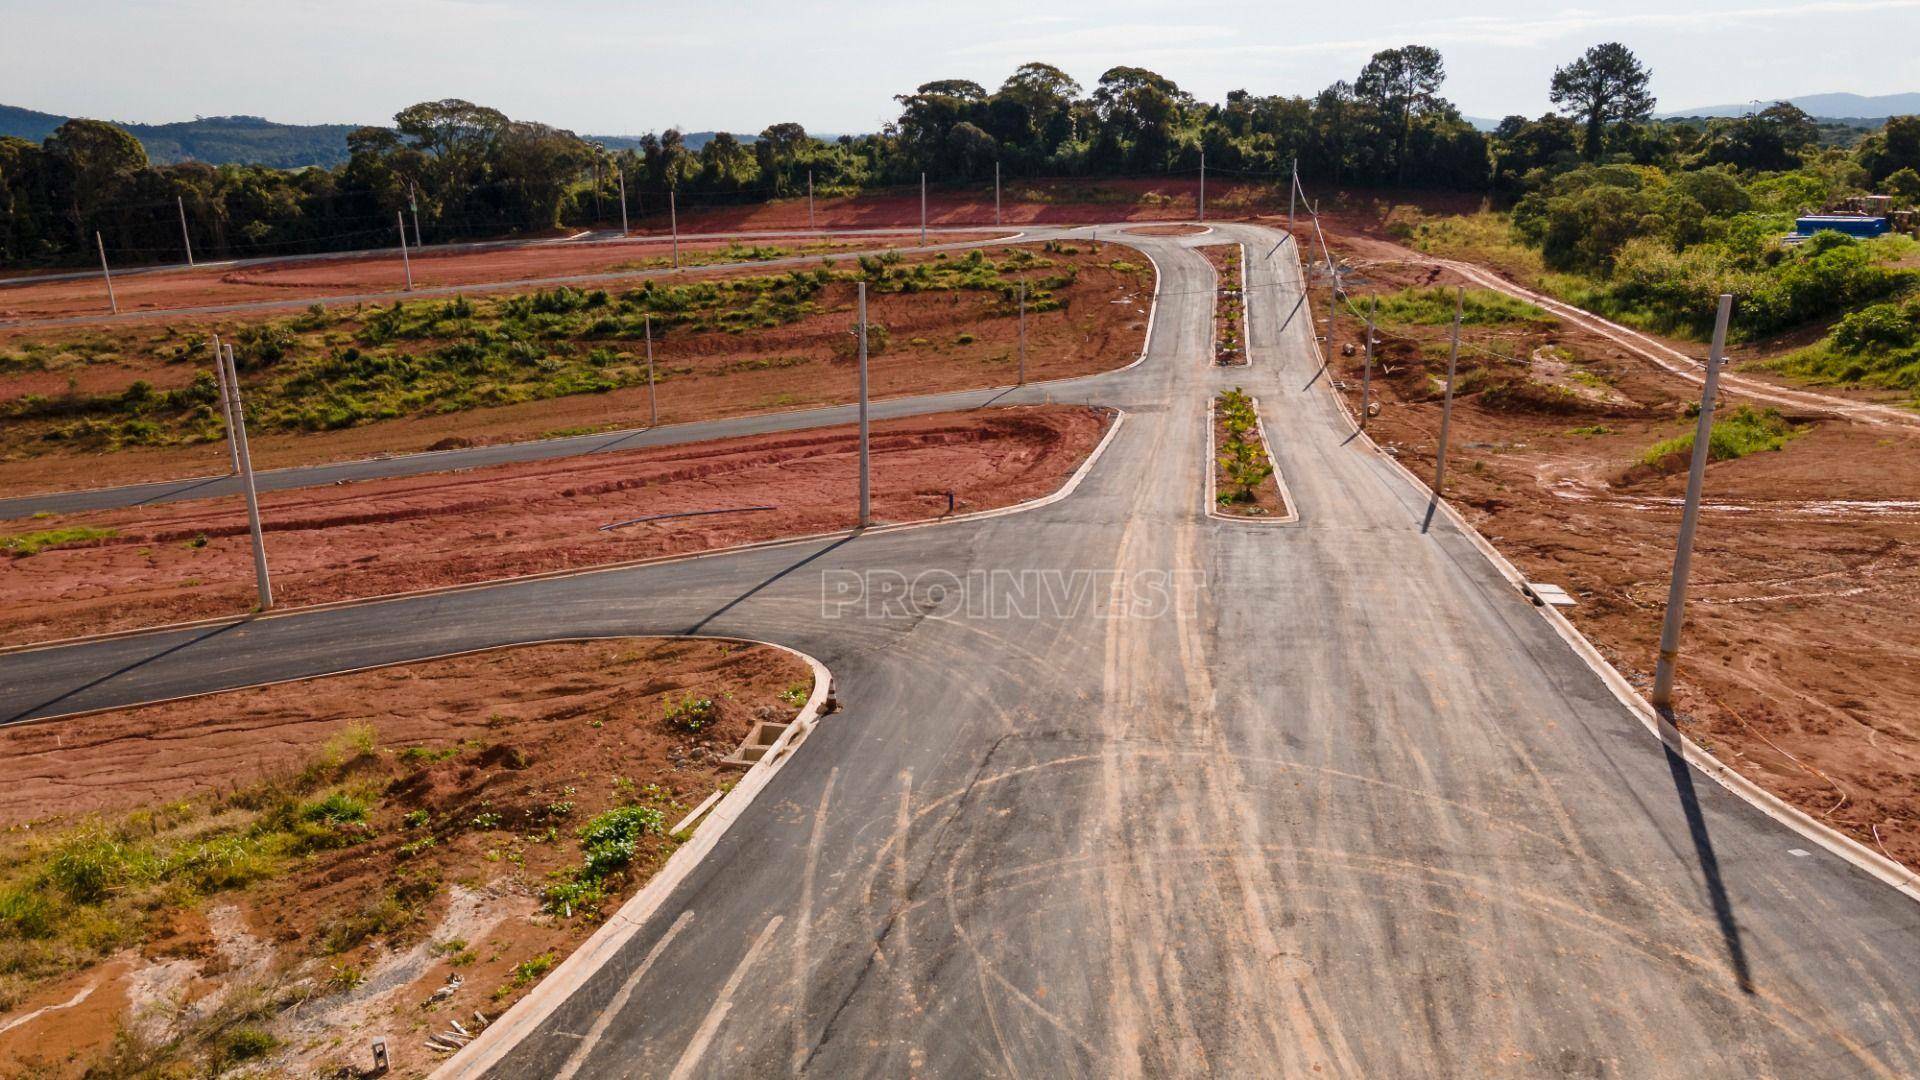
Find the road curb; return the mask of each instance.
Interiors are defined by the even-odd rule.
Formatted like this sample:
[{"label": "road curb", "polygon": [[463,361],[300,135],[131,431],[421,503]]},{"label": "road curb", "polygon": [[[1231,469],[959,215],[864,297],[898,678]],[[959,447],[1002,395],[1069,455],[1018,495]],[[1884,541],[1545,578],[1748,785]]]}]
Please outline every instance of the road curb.
[{"label": "road curb", "polygon": [[[1662,743],[1699,771],[1767,816],[1913,900],[1920,903],[1920,875],[1797,808],[1713,756],[1664,718],[1567,618],[1549,605],[1530,605],[1605,684],[1611,693]],[[1328,390],[1357,440],[1426,496],[1518,592],[1527,585],[1525,576],[1445,499],[1436,497],[1428,485],[1392,455],[1387,453],[1359,426],[1349,406],[1328,379]],[[1313,346],[1324,368],[1327,362],[1316,337]]]},{"label": "road curb", "polygon": [[1214,469],[1216,449],[1214,434],[1214,423],[1216,391],[1209,396],[1205,419],[1207,442],[1207,454],[1202,466],[1207,480],[1205,484],[1206,513],[1208,517],[1229,523],[1259,525],[1291,525],[1300,522],[1298,505],[1293,499],[1264,425],[1264,418],[1259,415],[1259,398],[1251,397],[1256,415],[1256,428],[1264,450],[1273,469],[1273,477],[1286,510],[1285,515],[1272,517],[1253,517],[1225,514],[1217,510],[1217,482]]},{"label": "road curb", "polygon": [[[686,554],[664,556],[482,581],[297,607],[247,615],[226,616],[35,643],[0,647],[0,656],[62,649],[144,636],[257,623],[282,618],[550,580],[614,572],[840,538],[848,538],[984,520],[1048,506],[1071,495],[1112,442],[1127,417],[1124,410],[1107,406],[1086,406],[1110,413],[1112,418],[1103,437],[1064,484],[1048,495],[1003,507],[952,516],[780,538]],[[64,719],[98,710],[85,710],[13,722],[18,725]]]},{"label": "road curb", "polygon": [[782,649],[804,660],[814,670],[815,684],[811,696],[794,721],[696,827],[691,840],[675,849],[661,869],[630,899],[535,988],[492,1022],[471,1042],[429,1074],[437,1080],[481,1076],[534,1031],[629,942],[708,855],[812,731],[832,693],[831,673],[818,660],[795,649],[769,642],[753,642]]}]

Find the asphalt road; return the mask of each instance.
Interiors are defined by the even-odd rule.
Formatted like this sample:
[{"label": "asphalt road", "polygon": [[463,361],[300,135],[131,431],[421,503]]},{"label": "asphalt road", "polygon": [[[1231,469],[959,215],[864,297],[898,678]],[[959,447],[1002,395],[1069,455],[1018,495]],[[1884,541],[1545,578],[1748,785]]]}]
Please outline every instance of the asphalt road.
[{"label": "asphalt road", "polygon": [[[1896,1076],[1920,1073],[1920,907],[1796,836],[1673,759],[1444,517],[1424,532],[1426,501],[1379,457],[1351,440],[1314,368],[1306,321],[1278,330],[1298,273],[1290,250],[1252,267],[1252,368],[1221,372],[1207,365],[1209,268],[1178,241],[1139,239],[1163,267],[1163,298],[1144,365],[1080,384],[1129,418],[1075,495],[1046,507],[1001,517],[0,657],[0,719],[45,715],[482,646],[574,634],[723,633],[780,641],[813,654],[834,670],[844,711],[829,717],[657,915],[493,1071],[500,1077],[817,1075]],[[1255,393],[1302,520],[1295,526],[1219,522],[1203,514],[1204,409],[1211,390],[1236,383]],[[1134,583],[1130,603],[1110,603],[1114,580]],[[881,591],[844,607],[856,579]],[[1260,253],[1272,234],[1233,226]]]}]

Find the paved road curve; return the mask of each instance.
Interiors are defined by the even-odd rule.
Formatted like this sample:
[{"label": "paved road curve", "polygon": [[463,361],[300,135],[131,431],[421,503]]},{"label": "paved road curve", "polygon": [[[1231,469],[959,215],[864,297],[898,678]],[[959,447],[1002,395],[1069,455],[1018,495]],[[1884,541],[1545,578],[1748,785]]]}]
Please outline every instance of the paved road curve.
[{"label": "paved road curve", "polygon": [[[0,657],[0,718],[52,713],[549,635],[694,631],[771,638],[813,653],[835,671],[843,703],[652,921],[494,1070],[497,1076],[982,1075],[1910,1075],[1920,1071],[1920,907],[1793,835],[1673,760],[1445,519],[1422,533],[1425,501],[1377,457],[1351,441],[1316,373],[1305,322],[1280,330],[1285,288],[1252,291],[1253,369],[1222,373],[1207,366],[1209,268],[1179,241],[1140,239],[1163,266],[1163,299],[1145,365],[1088,384],[1130,414],[1110,448],[1072,498],[1005,517],[80,646]],[[1218,522],[1203,515],[1204,404],[1212,388],[1235,383],[1256,392],[1302,520],[1291,527]],[[1057,584],[1052,597],[997,614],[968,576],[985,570]],[[826,617],[859,574],[884,587],[902,576],[919,587]],[[1290,249],[1251,268],[1254,286],[1298,283]],[[1105,602],[1113,577],[1143,585],[1137,609]],[[948,571],[970,587],[936,597],[927,569]],[[1260,253],[1272,234],[1237,226]]]}]

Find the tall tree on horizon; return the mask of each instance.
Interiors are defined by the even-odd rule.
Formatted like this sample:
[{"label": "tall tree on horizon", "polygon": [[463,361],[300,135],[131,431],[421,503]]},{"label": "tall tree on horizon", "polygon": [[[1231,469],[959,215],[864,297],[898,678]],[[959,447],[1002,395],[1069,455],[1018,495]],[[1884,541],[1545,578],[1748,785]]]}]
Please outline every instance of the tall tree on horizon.
[{"label": "tall tree on horizon", "polygon": [[1374,53],[1354,84],[1354,96],[1371,104],[1386,116],[1398,117],[1400,130],[1397,142],[1396,166],[1399,182],[1404,184],[1407,158],[1415,112],[1425,112],[1440,102],[1438,91],[1445,78],[1444,65],[1439,51],[1427,46],[1411,45]]},{"label": "tall tree on horizon", "polygon": [[1596,161],[1602,147],[1607,123],[1642,122],[1651,116],[1656,100],[1648,89],[1651,73],[1626,46],[1615,41],[1593,46],[1572,63],[1556,69],[1550,84],[1550,100],[1566,114],[1585,119],[1584,157]]}]

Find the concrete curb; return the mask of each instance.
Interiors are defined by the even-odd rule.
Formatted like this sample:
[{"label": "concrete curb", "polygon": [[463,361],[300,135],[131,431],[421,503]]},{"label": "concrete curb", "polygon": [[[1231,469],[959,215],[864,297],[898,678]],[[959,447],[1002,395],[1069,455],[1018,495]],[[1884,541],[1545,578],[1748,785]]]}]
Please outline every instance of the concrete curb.
[{"label": "concrete curb", "polygon": [[[1601,679],[1616,698],[1663,744],[1683,757],[1688,764],[1769,817],[1915,901],[1920,903],[1920,875],[1790,804],[1713,756],[1666,720],[1564,615],[1548,605],[1532,604],[1532,608]],[[1526,585],[1526,577],[1445,499],[1436,499],[1430,487],[1392,455],[1386,453],[1360,428],[1345,400],[1328,380],[1328,389],[1358,441],[1394,469],[1418,491],[1435,501],[1439,510],[1519,593]],[[1326,364],[1315,339],[1315,351]]]},{"label": "concrete curb", "polygon": [[1206,476],[1205,493],[1207,517],[1226,522],[1256,525],[1286,525],[1297,524],[1300,518],[1297,506],[1287,485],[1277,457],[1267,436],[1263,418],[1259,414],[1259,401],[1257,397],[1252,398],[1256,414],[1256,429],[1263,448],[1273,469],[1273,477],[1286,510],[1284,515],[1272,517],[1255,517],[1226,514],[1218,510],[1215,464],[1216,447],[1214,436],[1214,422],[1216,393],[1209,396],[1206,417],[1207,452],[1203,467]]},{"label": "concrete curb", "polygon": [[[263,614],[220,617],[0,648],[0,656],[65,648],[150,635],[252,623],[335,610],[563,578],[587,576],[840,538],[879,534],[983,520],[1048,506],[1071,495],[1110,445],[1127,417],[1123,409],[1095,406],[1113,414],[1105,434],[1085,460],[1060,488],[1046,496],[1007,506],[960,515],[774,539],[689,554],[662,556],[581,568],[568,569],[306,606],[279,609]],[[13,722],[17,725],[65,719],[97,710],[85,710]]]},{"label": "concrete curb", "polygon": [[809,700],[794,721],[708,814],[688,842],[676,849],[662,868],[612,916],[529,993],[479,1033],[475,1039],[429,1075],[440,1079],[481,1076],[529,1035],[638,933],[648,920],[703,861],[811,732],[831,694],[831,674],[817,659],[784,646],[774,645],[806,661],[815,673],[815,685]]}]

